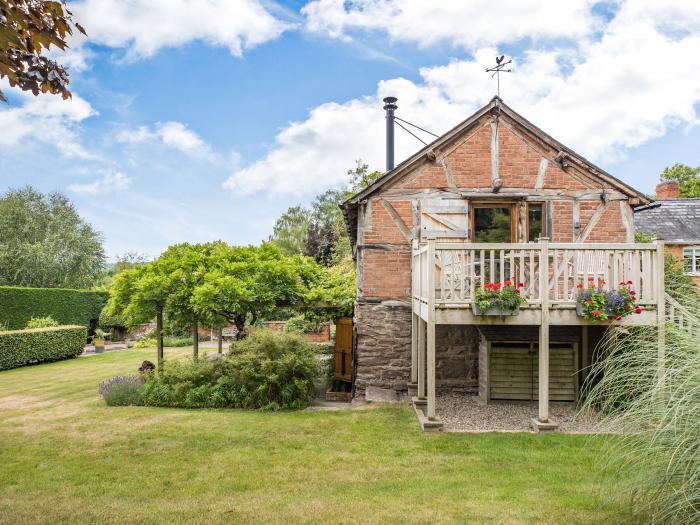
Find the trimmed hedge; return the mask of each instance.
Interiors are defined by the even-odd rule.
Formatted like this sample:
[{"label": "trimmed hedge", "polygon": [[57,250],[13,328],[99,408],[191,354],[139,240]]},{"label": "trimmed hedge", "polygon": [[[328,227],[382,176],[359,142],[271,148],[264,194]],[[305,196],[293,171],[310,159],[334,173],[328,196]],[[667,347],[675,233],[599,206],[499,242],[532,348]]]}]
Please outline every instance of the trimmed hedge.
[{"label": "trimmed hedge", "polygon": [[49,316],[62,325],[81,325],[89,328],[91,322],[99,319],[100,313],[108,298],[108,292],[84,290],[52,288],[32,288],[0,286],[0,325],[5,325],[7,329],[23,329],[32,317],[44,317]]},{"label": "trimmed hedge", "polygon": [[8,331],[0,332],[0,370],[19,367],[27,364],[58,360],[75,357],[82,353],[87,336],[87,329],[83,326],[71,325],[57,326],[59,327]]}]

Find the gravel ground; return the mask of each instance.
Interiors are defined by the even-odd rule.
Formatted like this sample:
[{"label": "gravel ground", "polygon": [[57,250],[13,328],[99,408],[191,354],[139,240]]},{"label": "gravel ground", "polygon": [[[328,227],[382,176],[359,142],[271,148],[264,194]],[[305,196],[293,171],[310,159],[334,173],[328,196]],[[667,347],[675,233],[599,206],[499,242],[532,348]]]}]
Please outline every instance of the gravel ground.
[{"label": "gravel ground", "polygon": [[[531,431],[530,420],[537,415],[537,402],[515,402],[511,403],[493,402],[488,405],[483,405],[479,403],[477,396],[469,395],[452,394],[437,397],[437,414],[444,424],[445,431],[478,432],[496,431],[505,432],[512,432]],[[577,410],[573,404],[555,403],[550,403],[550,419],[559,425],[558,432],[585,433],[603,429],[599,419],[594,416],[577,416]]]}]

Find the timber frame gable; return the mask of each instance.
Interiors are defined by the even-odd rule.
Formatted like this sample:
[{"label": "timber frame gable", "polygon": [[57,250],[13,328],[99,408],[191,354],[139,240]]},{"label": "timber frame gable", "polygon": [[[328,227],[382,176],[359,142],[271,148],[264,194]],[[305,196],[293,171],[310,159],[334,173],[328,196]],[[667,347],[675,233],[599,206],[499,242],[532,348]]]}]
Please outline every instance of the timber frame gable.
[{"label": "timber frame gable", "polygon": [[[372,185],[347,200],[342,206],[354,247],[358,240],[358,207],[380,193],[382,204],[390,214],[392,202],[407,199],[433,200],[466,199],[515,199],[544,201],[551,210],[547,217],[552,217],[551,209],[559,198],[576,200],[572,213],[577,224],[581,218],[592,219],[584,222],[591,227],[610,208],[619,206],[624,221],[633,221],[625,207],[649,203],[646,196],[603,170],[556,140],[513,110],[498,97],[494,97],[489,103],[471,116],[388,172]],[[499,138],[499,129],[508,133],[530,152],[532,166],[527,167],[535,176],[534,182],[519,183],[518,179],[504,180],[503,173],[508,170],[509,158],[505,151],[499,152],[503,140]],[[471,175],[457,168],[452,157],[458,149],[476,139],[490,148],[490,162]],[[435,221],[443,232],[469,230],[469,224],[449,224],[449,216],[445,224],[445,215],[440,215],[441,219]],[[575,233],[574,242],[585,242],[590,234],[590,228],[586,228],[581,220],[581,229]],[[549,180],[564,172],[568,178],[566,184],[552,187]],[[404,235],[411,226],[397,220],[397,214],[391,215]],[[592,218],[586,211],[592,203],[596,203]]]}]

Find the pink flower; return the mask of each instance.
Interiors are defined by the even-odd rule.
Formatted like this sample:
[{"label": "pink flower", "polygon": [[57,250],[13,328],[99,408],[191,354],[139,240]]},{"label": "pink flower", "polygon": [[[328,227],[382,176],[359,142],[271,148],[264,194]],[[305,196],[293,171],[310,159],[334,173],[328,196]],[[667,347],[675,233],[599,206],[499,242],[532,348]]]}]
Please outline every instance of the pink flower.
[{"label": "pink flower", "polygon": [[632,285],[634,283],[630,280],[629,280],[625,283],[628,285]]},{"label": "pink flower", "polygon": [[588,280],[589,282],[593,282],[595,279],[593,277],[589,277]]},{"label": "pink flower", "polygon": [[642,313],[643,309],[639,306],[637,306],[635,310],[635,313],[639,314]]},{"label": "pink flower", "polygon": [[524,287],[524,283],[520,282],[518,284],[517,282],[517,287]]},{"label": "pink flower", "polygon": [[510,286],[512,285],[512,281],[510,280],[506,280],[504,283],[505,286]]},{"label": "pink flower", "polygon": [[577,288],[581,289],[583,288],[583,284],[579,284],[578,283]]},{"label": "pink flower", "polygon": [[519,289],[515,289],[514,292],[515,293],[520,294],[520,290]]},{"label": "pink flower", "polygon": [[630,291],[629,294],[633,296],[637,294],[636,293],[635,291]]},{"label": "pink flower", "polygon": [[601,314],[600,313],[598,309],[596,309],[592,311],[592,315],[596,317],[597,317]]},{"label": "pink flower", "polygon": [[622,317],[620,316],[616,316],[615,319],[616,320],[618,321],[622,319]]}]

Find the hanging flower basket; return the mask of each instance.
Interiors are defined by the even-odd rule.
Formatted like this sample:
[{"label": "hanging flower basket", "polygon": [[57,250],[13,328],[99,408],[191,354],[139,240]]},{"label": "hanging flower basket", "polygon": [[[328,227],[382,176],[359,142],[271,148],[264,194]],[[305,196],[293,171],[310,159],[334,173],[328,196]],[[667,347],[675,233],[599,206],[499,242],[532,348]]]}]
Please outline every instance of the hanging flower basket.
[{"label": "hanging flower basket", "polygon": [[596,284],[594,278],[589,278],[587,286],[582,283],[577,285],[578,290],[576,309],[578,315],[590,321],[618,321],[634,313],[641,314],[644,309],[636,303],[636,293],[632,288],[632,281],[620,282],[617,289],[608,289],[606,283],[600,278]]},{"label": "hanging flower basket", "polygon": [[521,291],[523,284],[519,283],[515,284],[508,280],[502,283],[486,283],[483,288],[477,288],[472,306],[473,314],[479,316],[513,316],[519,314],[520,306],[525,300],[524,294]]}]

